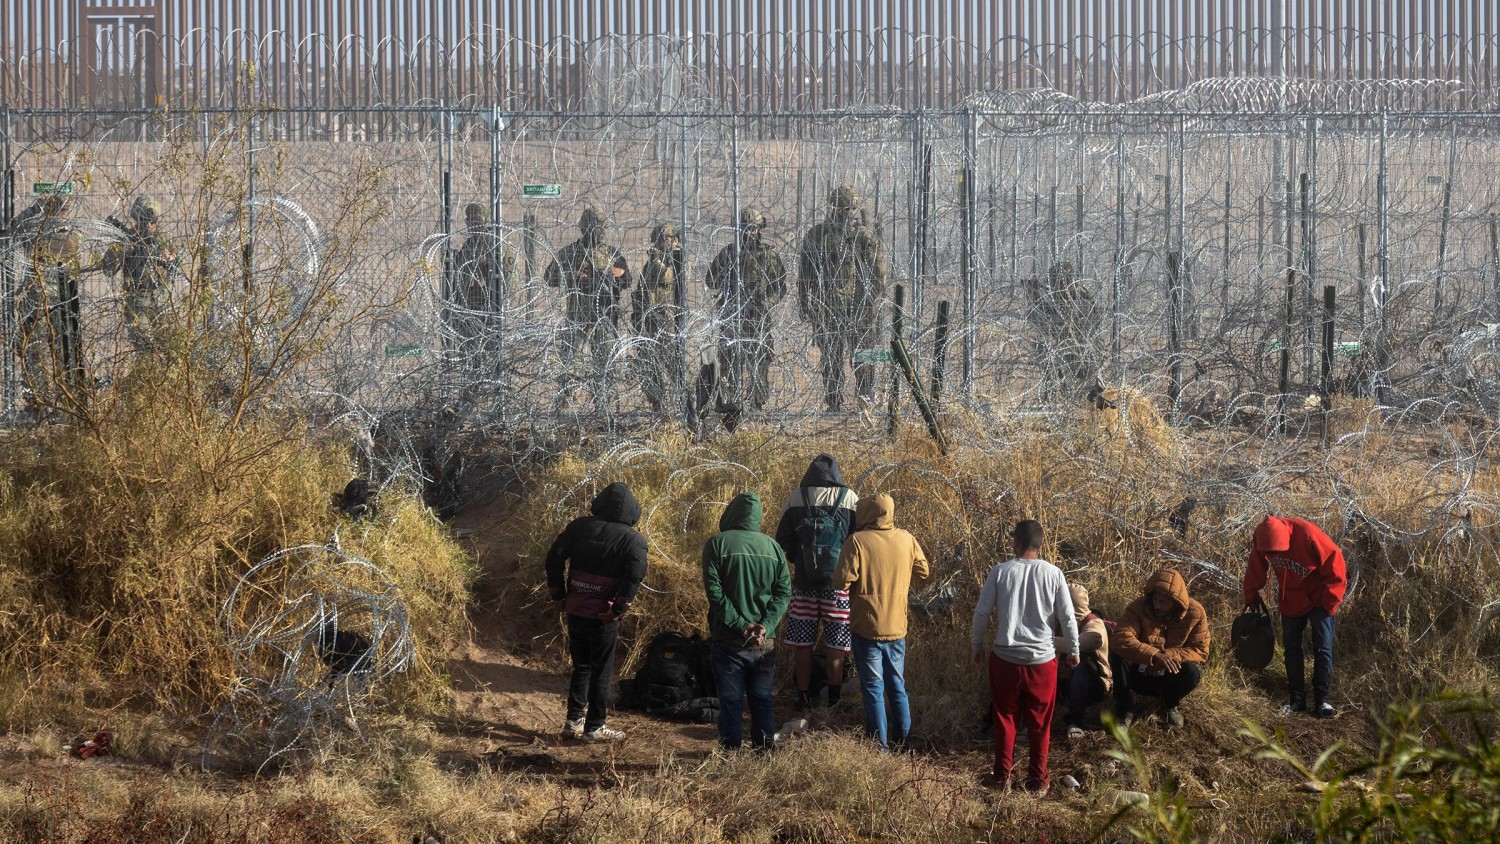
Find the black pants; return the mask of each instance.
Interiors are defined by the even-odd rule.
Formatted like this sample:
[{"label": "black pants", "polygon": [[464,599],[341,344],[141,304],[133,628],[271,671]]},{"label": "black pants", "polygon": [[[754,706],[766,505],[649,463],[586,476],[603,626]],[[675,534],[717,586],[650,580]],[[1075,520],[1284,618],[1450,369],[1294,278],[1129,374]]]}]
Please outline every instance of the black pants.
[{"label": "black pants", "polygon": [[1134,694],[1141,694],[1160,698],[1163,708],[1175,707],[1200,684],[1202,676],[1202,667],[1196,663],[1183,663],[1178,673],[1150,676],[1140,671],[1141,666],[1116,659],[1113,663],[1115,708],[1117,717],[1134,710]]},{"label": "black pants", "polygon": [[573,664],[567,700],[567,719],[572,722],[584,716],[586,707],[585,732],[592,731],[605,725],[610,687],[613,677],[615,648],[618,636],[618,624],[580,616],[568,615],[569,649]]}]

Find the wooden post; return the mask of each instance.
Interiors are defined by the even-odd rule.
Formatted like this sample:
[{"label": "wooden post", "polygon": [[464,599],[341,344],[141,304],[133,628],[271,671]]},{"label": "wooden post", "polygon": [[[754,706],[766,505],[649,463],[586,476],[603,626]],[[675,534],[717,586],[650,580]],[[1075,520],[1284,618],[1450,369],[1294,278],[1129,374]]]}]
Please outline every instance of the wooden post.
[{"label": "wooden post", "polygon": [[1284,433],[1287,426],[1287,405],[1290,386],[1290,366],[1291,354],[1290,343],[1293,330],[1296,287],[1296,269],[1290,266],[1287,270],[1285,288],[1285,308],[1278,388],[1278,417],[1276,427],[1278,433]]},{"label": "wooden post", "polygon": [[526,273],[528,278],[540,278],[536,261],[536,247],[538,227],[535,212],[528,210],[523,216],[523,248],[526,265]]},{"label": "wooden post", "polygon": [[1362,336],[1365,325],[1365,301],[1367,289],[1367,225],[1362,222],[1357,225],[1358,247],[1357,268],[1358,327]]},{"label": "wooden post", "polygon": [[[888,402],[888,436],[894,440],[899,426],[899,398],[900,376],[893,368],[891,387]],[[892,342],[900,341],[903,337],[903,312],[905,301],[905,286],[897,284],[894,288],[894,296],[892,312]]]},{"label": "wooden post", "polygon": [[1168,313],[1168,340],[1169,370],[1168,395],[1172,416],[1175,421],[1181,399],[1182,381],[1181,327],[1183,317],[1182,254],[1177,251],[1167,251],[1167,264],[1169,284]]},{"label": "wooden post", "polygon": [[1321,382],[1321,391],[1323,395],[1323,405],[1325,410],[1330,409],[1333,390],[1333,368],[1335,329],[1336,288],[1332,285],[1324,285],[1323,292]]},{"label": "wooden post", "polygon": [[932,374],[931,396],[934,407],[940,403],[945,373],[950,314],[950,303],[945,300],[938,303],[935,337],[935,347]]}]

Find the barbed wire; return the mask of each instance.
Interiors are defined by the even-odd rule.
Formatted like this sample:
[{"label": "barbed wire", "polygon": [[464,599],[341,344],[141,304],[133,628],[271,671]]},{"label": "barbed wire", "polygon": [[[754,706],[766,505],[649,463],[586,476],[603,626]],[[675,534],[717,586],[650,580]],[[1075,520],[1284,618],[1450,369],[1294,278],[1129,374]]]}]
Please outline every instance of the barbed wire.
[{"label": "barbed wire", "polygon": [[[515,115],[504,126],[458,108],[403,111],[390,134],[329,142],[287,140],[307,115],[51,116],[9,139],[19,184],[93,180],[76,194],[63,221],[83,234],[76,271],[83,369],[105,384],[129,366],[120,283],[90,268],[116,238],[102,222],[144,193],[164,197],[163,224],[183,255],[203,248],[215,278],[230,279],[251,244],[250,287],[219,286],[231,325],[236,301],[270,314],[302,314],[301,284],[316,275],[347,318],[318,321],[318,354],[288,370],[273,399],[356,444],[358,470],[380,486],[414,484],[441,513],[497,474],[515,476],[582,442],[594,457],[582,490],[635,461],[667,459],[647,440],[665,427],[708,439],[721,429],[752,424],[812,442],[884,432],[894,389],[899,424],[916,418],[884,355],[896,316],[940,413],[971,415],[985,431],[960,445],[993,456],[1018,446],[1017,418],[1061,429],[1092,413],[1129,413],[1097,403],[1148,402],[1193,445],[1195,461],[1162,468],[1236,532],[1295,489],[1371,550],[1441,538],[1440,547],[1483,545],[1500,509],[1484,477],[1491,416],[1500,405],[1494,326],[1500,319],[1500,190],[1490,178],[1500,117],[1466,111],[1471,94],[1450,82],[1299,83],[1214,79],[1137,103],[1089,105],[1054,92],[1022,92],[972,101],[962,110],[720,116],[707,114]],[[1396,431],[1415,431],[1433,451],[1431,491],[1403,521],[1373,514],[1351,450],[1397,455]],[[806,277],[836,186],[859,194],[844,230],[878,244],[888,272],[879,284],[865,268],[840,276],[862,294],[858,310]],[[159,164],[168,138],[244,149],[229,158],[261,183],[194,216],[176,206],[186,179]],[[4,240],[10,425],[34,421],[23,385],[33,366],[17,342],[26,292],[48,283],[29,240]],[[750,253],[747,210],[764,215],[755,235],[786,271],[782,298],[707,284],[711,265]],[[382,215],[359,232],[337,230],[339,186],[361,176],[351,161],[378,161]],[[568,269],[585,205],[605,220],[596,247],[629,270],[619,289],[593,265],[576,286]],[[1169,541],[1161,516],[1179,503],[1146,497],[1131,511],[1099,511],[1098,525]],[[744,485],[759,481],[745,465],[705,456],[669,472],[669,494],[706,474]],[[634,298],[653,259],[673,270],[673,281],[639,314]],[[1422,101],[1456,108],[1416,112],[1371,110],[1371,103]],[[1208,556],[1178,545],[1170,551],[1222,582]],[[681,256],[651,239],[666,222],[679,228]],[[355,240],[360,248],[346,262],[330,261],[329,250]],[[280,317],[255,324],[272,339],[290,323]],[[681,524],[721,501],[689,501]],[[528,198],[524,185],[556,187],[555,198]],[[191,286],[178,276],[168,299],[179,303]],[[281,699],[269,681],[247,699]],[[471,226],[458,223],[468,203],[483,211]],[[1108,465],[1078,454],[1079,465],[1103,473]],[[570,311],[570,287],[592,306]],[[742,264],[736,283],[763,271]],[[896,470],[877,466],[875,485]],[[838,380],[822,364],[838,358]]]},{"label": "barbed wire", "polygon": [[396,585],[376,566],[339,548],[336,535],[329,544],[292,547],[268,556],[240,578],[220,609],[219,624],[238,679],[230,698],[217,712],[204,742],[202,764],[205,769],[241,764],[262,773],[324,758],[343,741],[362,737],[362,722],[380,700],[381,687],[410,667],[415,651],[405,603]]}]

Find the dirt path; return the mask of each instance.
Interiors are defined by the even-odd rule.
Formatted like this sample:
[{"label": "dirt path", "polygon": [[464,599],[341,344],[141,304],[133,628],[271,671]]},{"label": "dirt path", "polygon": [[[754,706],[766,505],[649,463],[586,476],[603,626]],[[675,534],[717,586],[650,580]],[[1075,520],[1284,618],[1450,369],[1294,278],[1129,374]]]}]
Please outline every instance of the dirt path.
[{"label": "dirt path", "polygon": [[[515,599],[482,595],[473,616],[474,638],[450,655],[448,666],[460,732],[476,741],[465,754],[494,766],[543,774],[576,787],[612,783],[631,773],[651,773],[668,757],[691,760],[705,758],[715,744],[715,726],[668,722],[631,712],[611,711],[609,725],[627,733],[621,742],[605,746],[561,738],[569,665],[559,642],[560,629],[537,612],[518,608]],[[491,589],[501,595],[513,592],[521,565],[516,542],[505,533],[506,507],[504,495],[477,502],[454,519],[454,531],[476,556]]]}]

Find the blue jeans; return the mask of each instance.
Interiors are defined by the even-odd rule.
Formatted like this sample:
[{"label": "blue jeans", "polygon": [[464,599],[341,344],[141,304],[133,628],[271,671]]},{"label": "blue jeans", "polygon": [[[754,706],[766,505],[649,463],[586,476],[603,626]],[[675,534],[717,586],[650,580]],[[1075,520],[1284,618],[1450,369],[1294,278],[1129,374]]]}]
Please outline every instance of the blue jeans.
[{"label": "blue jeans", "polygon": [[[901,745],[908,739],[911,727],[911,717],[908,697],[904,683],[905,640],[873,641],[854,634],[852,640],[855,663],[862,689],[866,734],[877,739],[882,747],[889,747],[889,737]],[[888,734],[886,706],[888,688],[892,720]]]},{"label": "blue jeans", "polygon": [[1315,703],[1327,702],[1331,682],[1333,655],[1333,640],[1336,618],[1319,608],[1299,617],[1282,616],[1284,659],[1291,700],[1296,703],[1306,703],[1303,634],[1310,625],[1312,643],[1314,648],[1313,689]]},{"label": "blue jeans", "polygon": [[732,750],[738,750],[743,742],[743,714],[745,699],[749,700],[752,745],[759,749],[769,749],[773,745],[776,727],[772,703],[772,687],[775,671],[775,647],[741,649],[716,641],[711,646],[711,661],[719,698],[718,734],[720,746]]},{"label": "blue jeans", "polygon": [[[1092,654],[1080,661],[1079,666],[1073,668],[1068,679],[1060,681],[1058,698],[1069,701],[1065,719],[1068,726],[1082,728],[1084,724],[1084,713],[1090,705],[1103,701],[1107,694],[1097,661]],[[1058,660],[1060,667],[1064,664],[1062,660]]]}]

